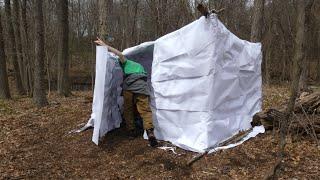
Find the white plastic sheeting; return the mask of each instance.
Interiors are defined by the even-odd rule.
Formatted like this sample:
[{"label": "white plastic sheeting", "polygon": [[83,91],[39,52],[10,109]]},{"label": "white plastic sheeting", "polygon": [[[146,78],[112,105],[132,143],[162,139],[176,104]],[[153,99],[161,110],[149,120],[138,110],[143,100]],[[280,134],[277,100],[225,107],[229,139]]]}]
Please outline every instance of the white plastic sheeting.
[{"label": "white plastic sheeting", "polygon": [[99,144],[99,139],[105,135],[108,132],[116,128],[119,128],[122,120],[121,115],[121,108],[123,105],[123,98],[121,95],[122,87],[121,89],[122,77],[122,70],[120,66],[116,60],[114,60],[111,54],[107,52],[106,47],[98,46],[96,50],[96,71],[94,93],[91,118],[85,126],[86,127],[94,127],[93,133],[92,140],[95,144]]},{"label": "white plastic sheeting", "polygon": [[[182,148],[197,152],[205,151],[236,134],[241,130],[250,129],[253,115],[261,110],[261,44],[248,42],[240,39],[230,32],[218,19],[214,14],[207,18],[203,17],[176,31],[159,38],[154,42],[150,42],[125,50],[124,54],[143,59],[141,64],[151,66],[151,62],[145,60],[152,57],[152,69],[148,67],[151,71],[153,118],[156,137],[160,140],[169,141]],[[121,101],[120,92],[120,78],[114,82],[113,78],[119,78],[114,74],[122,72],[103,48],[97,47],[96,81],[94,93],[93,112],[87,126],[94,126],[93,140],[97,145],[98,139],[114,128],[119,127],[121,121],[120,114]],[[153,54],[142,55],[140,51],[149,50],[154,47]]]},{"label": "white plastic sheeting", "polygon": [[155,134],[158,139],[169,141],[178,146],[185,149],[198,152],[202,152],[212,147],[236,134],[241,130],[245,130],[251,127],[250,123],[253,115],[261,110],[261,43],[251,43],[240,39],[230,32],[218,19],[214,14],[207,19],[203,17],[196,21],[176,31],[166,35],[155,41],[151,80],[154,93],[155,108],[154,113]]}]

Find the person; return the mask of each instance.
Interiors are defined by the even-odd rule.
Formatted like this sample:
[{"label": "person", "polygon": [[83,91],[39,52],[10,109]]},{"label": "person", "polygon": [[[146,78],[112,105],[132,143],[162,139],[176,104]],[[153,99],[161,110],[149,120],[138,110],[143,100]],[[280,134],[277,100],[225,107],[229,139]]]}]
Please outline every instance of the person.
[{"label": "person", "polygon": [[136,135],[135,124],[135,112],[138,112],[143,121],[143,127],[147,134],[150,146],[155,147],[158,143],[154,135],[154,130],[152,120],[152,112],[149,103],[149,92],[147,82],[147,73],[142,65],[132,60],[127,59],[120,51],[108,45],[103,41],[98,38],[94,42],[99,45],[104,46],[111,52],[118,56],[119,63],[120,63],[124,73],[123,89],[124,103],[124,110],[123,114],[126,125],[127,130],[131,136]]}]

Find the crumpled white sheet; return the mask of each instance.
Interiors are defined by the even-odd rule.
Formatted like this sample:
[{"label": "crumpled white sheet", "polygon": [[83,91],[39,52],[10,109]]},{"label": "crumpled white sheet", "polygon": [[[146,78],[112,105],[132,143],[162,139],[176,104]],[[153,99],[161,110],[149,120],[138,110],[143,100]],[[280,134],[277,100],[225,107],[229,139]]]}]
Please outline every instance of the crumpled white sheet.
[{"label": "crumpled white sheet", "polygon": [[[221,146],[210,149],[210,148],[205,151],[199,153],[203,153],[207,152],[207,154],[215,153],[221,150],[224,150],[232,148],[242,144],[246,141],[252,138],[257,136],[258,134],[266,132],[264,126],[255,126],[257,127],[253,127],[253,128],[249,134],[243,138],[238,142],[224,146]],[[171,151],[174,154],[178,155],[182,155],[177,153],[176,152],[176,147],[168,146],[162,146],[157,148],[163,150],[167,151]]]},{"label": "crumpled white sheet", "polygon": [[202,152],[209,148],[214,146],[238,133],[241,130],[246,130],[251,127],[250,123],[253,115],[261,110],[261,43],[251,43],[240,39],[230,32],[218,19],[214,14],[207,18],[202,17],[198,20],[176,31],[166,35],[156,40],[154,44],[154,55],[151,80],[154,93],[154,116],[155,134],[158,139],[172,142],[175,145],[185,149],[197,152]]},{"label": "crumpled white sheet", "polygon": [[99,139],[105,135],[108,132],[116,128],[119,128],[122,121],[121,112],[121,108],[123,104],[123,98],[121,95],[122,87],[121,89],[122,79],[122,70],[120,66],[111,54],[107,52],[106,48],[101,46],[97,46],[96,53],[96,71],[94,93],[92,108],[92,112],[91,117],[88,122],[83,128],[94,127],[92,139],[93,142],[98,145]]},{"label": "crumpled white sheet", "polygon": [[167,151],[170,151],[174,154],[179,156],[182,155],[176,152],[176,147],[162,146],[157,148],[159,149]]},{"label": "crumpled white sheet", "polygon": [[[262,56],[260,43],[252,43],[240,39],[230,32],[218,19],[214,14],[207,18],[203,17],[176,31],[162,37],[153,42],[148,42],[124,51],[124,54],[131,55],[144,50],[154,45],[151,75],[152,92],[151,97],[155,134],[158,139],[168,141],[181,148],[197,152],[203,152],[236,134],[241,130],[246,130],[250,128],[253,115],[261,110],[262,97],[261,92],[261,64]],[[93,140],[97,145],[99,138],[112,129],[119,127],[121,120],[120,114],[121,100],[119,83],[110,82],[116,76],[112,70],[116,66],[105,50],[98,47],[97,51],[96,80],[92,116],[87,125],[94,126]],[[144,58],[149,57],[139,54]],[[147,64],[145,58],[143,64]],[[109,83],[113,84],[112,89]]]}]

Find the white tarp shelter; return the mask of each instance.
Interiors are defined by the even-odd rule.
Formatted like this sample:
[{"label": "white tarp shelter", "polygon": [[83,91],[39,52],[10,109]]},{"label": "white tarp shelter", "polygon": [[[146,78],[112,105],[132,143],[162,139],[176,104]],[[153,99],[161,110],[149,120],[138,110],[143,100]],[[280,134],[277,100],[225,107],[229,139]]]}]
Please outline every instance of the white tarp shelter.
[{"label": "white tarp shelter", "polygon": [[[151,96],[156,139],[168,141],[182,148],[197,152],[202,152],[233,136],[241,130],[250,129],[253,115],[261,110],[262,97],[261,92],[261,64],[262,56],[260,43],[253,43],[240,39],[231,33],[218,19],[214,14],[207,18],[203,17],[175,31],[160,38],[153,42],[149,42],[124,50],[125,55],[143,64],[151,76]],[[92,139],[98,145],[99,138],[103,136],[109,131],[120,126],[121,118],[121,109],[123,102],[121,95],[122,72],[120,67],[109,53],[102,47],[97,47],[96,76],[93,105],[91,118],[86,126],[95,126]]]}]

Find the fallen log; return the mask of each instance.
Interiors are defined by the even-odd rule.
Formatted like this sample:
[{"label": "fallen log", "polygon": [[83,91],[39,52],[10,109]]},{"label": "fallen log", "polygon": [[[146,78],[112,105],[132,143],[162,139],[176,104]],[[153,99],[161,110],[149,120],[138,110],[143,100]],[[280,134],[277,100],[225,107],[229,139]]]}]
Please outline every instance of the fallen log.
[{"label": "fallen log", "polygon": [[[279,122],[285,120],[285,112],[280,111],[276,109],[270,109],[268,110],[255,115],[253,119],[254,119],[253,122],[258,123],[256,122],[263,124],[266,130],[271,130],[279,125]],[[308,118],[306,112],[304,115],[304,119],[307,119],[302,121],[298,118],[302,118],[303,114],[301,112],[299,117],[295,114],[295,119],[291,122],[290,129],[294,131],[305,131],[307,127],[309,129],[314,129],[315,134],[320,134],[320,116],[317,117],[319,118]]]},{"label": "fallen log", "polygon": [[301,114],[304,110],[307,113],[311,114],[314,113],[320,113],[320,92],[314,92],[316,93],[306,94],[302,94],[296,103],[294,110],[296,112],[300,112]]},{"label": "fallen log", "polygon": [[[320,116],[315,116],[320,113],[320,92],[315,92],[313,93],[302,93],[300,97],[297,100],[295,104],[294,111],[296,119],[292,121],[290,126],[292,130],[299,131],[308,131],[305,129],[312,129],[313,133],[320,134]],[[266,130],[270,130],[277,126],[281,121],[285,120],[286,114],[286,108],[287,107],[283,106],[276,109],[275,108],[269,109],[265,111],[257,113],[253,118],[253,124],[258,124],[260,123],[265,126]],[[303,116],[305,120],[301,121],[297,115]],[[306,116],[314,116],[311,118]],[[310,132],[305,132],[308,133]]]}]

